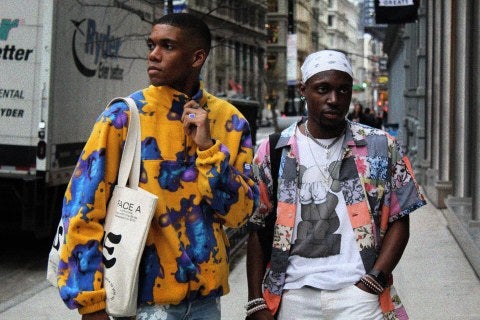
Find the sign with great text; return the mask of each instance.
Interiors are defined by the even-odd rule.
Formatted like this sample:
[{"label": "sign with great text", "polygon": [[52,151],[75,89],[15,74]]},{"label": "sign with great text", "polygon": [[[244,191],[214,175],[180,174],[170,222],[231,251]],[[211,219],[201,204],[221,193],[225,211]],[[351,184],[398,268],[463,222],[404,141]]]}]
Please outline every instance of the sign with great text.
[{"label": "sign with great text", "polygon": [[419,0],[375,0],[375,20],[377,24],[399,24],[415,22],[418,17],[418,12]]}]

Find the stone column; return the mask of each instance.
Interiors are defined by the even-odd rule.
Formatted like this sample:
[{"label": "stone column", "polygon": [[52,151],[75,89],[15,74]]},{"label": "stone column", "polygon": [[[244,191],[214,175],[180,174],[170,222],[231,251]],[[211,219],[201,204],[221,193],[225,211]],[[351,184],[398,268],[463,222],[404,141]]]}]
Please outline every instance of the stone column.
[{"label": "stone column", "polygon": [[472,53],[471,68],[472,76],[470,80],[472,83],[472,97],[470,113],[473,122],[472,129],[475,128],[472,132],[474,137],[474,146],[472,149],[474,150],[473,159],[474,163],[472,172],[471,173],[473,181],[473,188],[472,192],[473,200],[473,205],[472,220],[480,224],[480,144],[480,130],[478,127],[480,124],[480,114],[479,110],[480,104],[480,43],[478,40],[480,36],[480,5],[478,1],[472,0],[472,10],[474,13],[472,20],[473,29],[472,27]]},{"label": "stone column", "polygon": [[[445,201],[448,209],[461,221],[467,222],[471,220],[472,212],[472,179],[478,176],[477,170],[473,170],[475,163],[479,161],[472,150],[476,144],[474,137],[475,132],[473,124],[476,120],[471,116],[477,113],[476,108],[472,108],[472,98],[475,94],[474,84],[476,76],[471,71],[474,64],[472,52],[473,48],[471,30],[472,26],[471,15],[473,9],[468,0],[458,0],[453,3],[452,11],[454,24],[452,33],[453,57],[452,61],[453,77],[453,100],[452,104],[453,134],[451,162],[452,160],[453,195],[448,197]],[[454,235],[458,235],[456,231],[452,228]],[[450,219],[449,224],[454,220]]]},{"label": "stone column", "polygon": [[453,39],[455,47],[454,50],[455,60],[454,87],[455,91],[454,104],[452,109],[454,121],[455,134],[454,141],[454,166],[453,170],[454,184],[453,194],[457,197],[468,197],[470,194],[470,175],[467,171],[473,159],[469,158],[467,148],[471,142],[469,130],[471,126],[469,114],[468,110],[470,106],[470,91],[467,84],[470,83],[471,75],[468,70],[471,70],[470,46],[471,38],[466,38],[471,33],[467,30],[471,25],[469,10],[472,10],[467,5],[467,0],[458,0],[454,2],[453,11],[455,15],[455,27]]},{"label": "stone column", "polygon": [[[433,99],[434,93],[433,89],[434,87],[433,83],[434,65],[434,52],[435,52],[433,44],[435,26],[434,21],[434,8],[433,1],[426,1],[427,23],[427,35],[426,52],[427,56],[426,75],[426,113],[425,155],[423,165],[426,171],[432,168],[433,136]],[[425,173],[424,185],[429,184]]]},{"label": "stone column", "polygon": [[434,177],[435,181],[437,177],[439,168],[439,150],[440,152],[439,143],[440,132],[441,94],[441,55],[442,49],[441,44],[442,26],[442,22],[441,18],[442,14],[442,6],[438,3],[433,5],[433,41],[432,46],[433,54],[432,58],[433,58],[432,88],[432,109],[433,113],[432,122],[432,159],[431,168],[435,170]]},{"label": "stone column", "polygon": [[441,89],[440,120],[439,171],[438,177],[441,183],[444,184],[450,181],[450,175],[451,135],[451,122],[452,108],[454,108],[453,94],[453,88],[452,73],[453,69],[452,44],[452,27],[452,0],[443,0],[441,6],[443,10],[442,14],[444,18],[442,22],[443,30],[441,40]]},{"label": "stone column", "polygon": [[452,20],[451,15],[451,11],[452,7],[451,0],[447,0],[442,2],[430,1],[429,6],[433,11],[433,29],[431,35],[433,36],[432,51],[432,94],[431,98],[432,102],[432,119],[431,128],[432,142],[431,167],[427,171],[427,178],[426,191],[430,200],[439,208],[445,208],[445,199],[447,195],[451,193],[450,168],[450,146],[451,114],[450,109],[452,105],[451,100],[451,61],[452,57],[451,32],[450,25]]},{"label": "stone column", "polygon": [[428,114],[427,113],[426,103],[427,97],[426,81],[427,75],[427,56],[427,10],[425,2],[421,1],[419,12],[419,16],[417,24],[418,31],[417,40],[417,58],[416,91],[417,125],[413,132],[416,139],[417,155],[415,163],[416,173],[417,178],[422,185],[425,181],[425,170],[424,163],[427,158],[427,152],[428,144],[426,144],[426,134]]}]

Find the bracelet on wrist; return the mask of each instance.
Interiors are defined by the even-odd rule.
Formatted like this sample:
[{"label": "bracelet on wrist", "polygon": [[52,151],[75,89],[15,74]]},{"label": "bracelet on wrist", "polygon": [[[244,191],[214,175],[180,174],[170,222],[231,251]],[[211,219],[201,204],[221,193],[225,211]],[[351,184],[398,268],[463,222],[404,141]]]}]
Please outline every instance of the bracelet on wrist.
[{"label": "bracelet on wrist", "polygon": [[261,310],[267,309],[267,305],[265,303],[261,303],[263,304],[258,305],[247,310],[246,315],[249,316]]},{"label": "bracelet on wrist", "polygon": [[253,307],[255,307],[262,304],[266,304],[266,303],[263,297],[262,298],[258,298],[251,300],[249,300],[245,306],[245,309],[249,310],[250,309]]},{"label": "bracelet on wrist", "polygon": [[376,294],[380,294],[384,289],[373,277],[367,274],[360,279],[361,284],[362,283],[373,292]]}]

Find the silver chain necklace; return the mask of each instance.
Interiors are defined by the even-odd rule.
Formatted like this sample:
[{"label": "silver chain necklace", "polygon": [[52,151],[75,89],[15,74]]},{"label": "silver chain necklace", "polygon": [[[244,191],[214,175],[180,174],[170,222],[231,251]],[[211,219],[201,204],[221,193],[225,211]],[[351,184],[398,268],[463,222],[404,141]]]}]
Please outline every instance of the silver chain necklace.
[{"label": "silver chain necklace", "polygon": [[329,165],[328,164],[324,165],[320,165],[317,161],[314,153],[310,145],[309,140],[307,140],[307,143],[312,157],[314,162],[318,169],[321,177],[321,181],[324,186],[328,189],[331,184],[333,180],[331,175],[328,169],[329,169]]},{"label": "silver chain necklace", "polygon": [[[307,143],[309,150],[314,162],[318,169],[321,176],[321,181],[322,183],[327,189],[331,187],[332,184],[334,179],[333,180],[332,172],[336,171],[337,165],[339,165],[340,164],[344,149],[339,150],[339,158],[330,162],[325,165],[321,165],[318,163],[315,155],[310,144],[310,138],[309,140],[307,136]],[[328,170],[332,162],[336,162],[335,163],[333,167],[332,170]]]},{"label": "silver chain necklace", "polygon": [[318,145],[326,150],[326,155],[328,160],[330,157],[330,150],[340,139],[343,135],[342,134],[337,137],[328,145],[326,145],[320,142],[315,138],[313,136],[309,131],[308,128],[308,119],[305,123],[305,130],[306,136],[312,140]]}]

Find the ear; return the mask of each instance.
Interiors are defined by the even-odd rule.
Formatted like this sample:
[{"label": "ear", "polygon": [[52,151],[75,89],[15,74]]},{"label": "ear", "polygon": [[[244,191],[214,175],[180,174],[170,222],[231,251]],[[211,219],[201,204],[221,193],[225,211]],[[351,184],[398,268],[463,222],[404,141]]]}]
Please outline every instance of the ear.
[{"label": "ear", "polygon": [[192,66],[195,67],[200,68],[205,62],[208,56],[204,49],[199,49],[195,51],[193,55],[193,62]]},{"label": "ear", "polygon": [[305,84],[301,81],[300,81],[298,85],[298,88],[302,96],[305,96],[304,91],[305,93],[306,88]]}]

